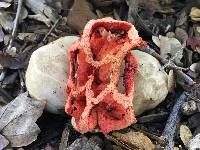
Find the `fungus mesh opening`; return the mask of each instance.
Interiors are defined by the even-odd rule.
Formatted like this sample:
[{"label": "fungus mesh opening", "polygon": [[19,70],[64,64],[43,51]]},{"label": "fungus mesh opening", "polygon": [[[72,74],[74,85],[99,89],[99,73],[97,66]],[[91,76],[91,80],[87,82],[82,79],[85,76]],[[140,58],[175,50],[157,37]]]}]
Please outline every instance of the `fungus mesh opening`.
[{"label": "fungus mesh opening", "polygon": [[[110,18],[103,18],[105,19],[92,20],[86,25],[81,38],[70,47],[69,51],[70,69],[70,73],[67,85],[67,95],[66,112],[75,118],[77,130],[83,133],[93,130],[98,127],[105,134],[110,132],[110,131],[122,129],[136,122],[133,110],[132,104],[134,89],[134,78],[137,68],[137,62],[133,55],[130,52],[131,49],[144,43],[137,33],[133,25],[123,21],[117,21]],[[119,84],[124,85],[124,86],[121,92],[120,90]]]}]

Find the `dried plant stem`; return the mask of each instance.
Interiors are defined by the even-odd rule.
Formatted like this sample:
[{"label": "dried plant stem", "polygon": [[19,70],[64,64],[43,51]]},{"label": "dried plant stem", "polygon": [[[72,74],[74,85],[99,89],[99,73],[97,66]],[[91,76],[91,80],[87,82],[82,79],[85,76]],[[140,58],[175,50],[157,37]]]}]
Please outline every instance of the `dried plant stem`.
[{"label": "dried plant stem", "polygon": [[[177,100],[172,110],[165,126],[165,129],[163,130],[162,137],[163,138],[165,139],[167,143],[166,150],[173,150],[174,146],[174,136],[176,129],[177,124],[180,120],[181,115],[180,110],[181,105],[186,101],[187,97],[187,93],[185,92],[183,92],[179,98]],[[186,81],[188,85],[194,85],[195,82],[187,75],[183,72],[181,71],[182,69],[174,64],[172,61],[169,63],[169,61],[165,59],[164,60],[161,56],[148,46],[146,47],[140,47],[140,50],[150,54],[156,58],[162,63],[165,65],[167,64],[170,64],[170,69],[171,67],[175,71],[177,75]]]},{"label": "dried plant stem", "polygon": [[56,27],[58,24],[61,18],[58,18],[54,24],[49,31],[45,36],[42,41],[43,43],[47,38],[52,32]]},{"label": "dried plant stem", "polygon": [[7,48],[7,50],[11,49],[13,44],[14,39],[16,35],[19,22],[19,20],[22,8],[23,0],[18,0],[18,4],[16,16],[14,22],[12,33],[12,37]]},{"label": "dried plant stem", "polygon": [[21,85],[20,89],[20,93],[24,93],[25,91],[25,87],[24,76],[22,70],[18,70],[18,72],[20,80],[20,87]]},{"label": "dried plant stem", "polygon": [[174,148],[174,135],[176,130],[177,124],[180,120],[181,115],[180,110],[180,108],[185,101],[186,101],[187,97],[187,93],[185,92],[183,92],[179,98],[177,100],[171,112],[166,124],[162,134],[162,136],[165,140],[167,143],[166,150],[173,150]]},{"label": "dried plant stem", "polygon": [[[187,75],[183,72],[180,70],[182,70],[181,68],[177,66],[171,61],[170,64],[170,68],[173,68],[177,74],[178,75],[187,82],[188,85],[193,85],[195,82]],[[160,62],[164,64],[164,65],[169,64],[169,61],[165,59],[164,59],[156,52],[154,52],[156,51],[152,49],[148,46],[143,47],[145,46],[139,48],[140,50],[150,54],[160,61]]]}]

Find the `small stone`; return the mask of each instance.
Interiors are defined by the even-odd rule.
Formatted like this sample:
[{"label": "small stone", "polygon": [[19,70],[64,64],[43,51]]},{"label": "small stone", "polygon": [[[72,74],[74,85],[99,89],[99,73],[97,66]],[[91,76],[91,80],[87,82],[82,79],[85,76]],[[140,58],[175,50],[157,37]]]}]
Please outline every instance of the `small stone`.
[{"label": "small stone", "polygon": [[163,69],[162,71],[162,68],[158,60],[152,56],[146,53],[137,50],[133,50],[133,54],[136,58],[138,62],[138,70],[135,76],[135,92],[133,101],[134,111],[136,115],[138,115],[146,111],[154,108],[164,100],[168,93],[167,79],[168,81],[167,75]]},{"label": "small stone", "polygon": [[184,102],[181,108],[182,113],[185,115],[191,115],[197,112],[198,108],[197,110],[197,105],[195,101],[191,100],[190,101]]},{"label": "small stone", "polygon": [[63,37],[45,46],[41,47],[35,51],[34,52],[31,57],[29,63],[26,73],[26,86],[28,91],[31,96],[38,100],[42,100],[47,101],[47,103],[46,107],[47,111],[58,114],[60,113],[64,113],[64,108],[66,101],[66,84],[69,70],[68,63],[67,51],[69,47],[72,43],[78,39],[78,37],[74,36],[66,36],[68,37]]}]

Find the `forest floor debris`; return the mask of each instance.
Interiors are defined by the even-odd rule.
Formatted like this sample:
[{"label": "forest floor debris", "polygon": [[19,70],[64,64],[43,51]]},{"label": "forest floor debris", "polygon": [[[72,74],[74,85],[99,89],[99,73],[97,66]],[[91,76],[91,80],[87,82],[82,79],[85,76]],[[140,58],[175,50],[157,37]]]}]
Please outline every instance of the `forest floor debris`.
[{"label": "forest floor debris", "polygon": [[[62,150],[67,149],[103,149],[107,150],[114,149],[135,149],[140,148],[147,149],[159,148],[178,149],[189,149],[194,150],[200,148],[200,116],[200,73],[199,69],[200,55],[200,2],[197,0],[162,0],[149,0],[151,1],[139,0],[64,0],[2,0],[0,3],[0,149],[6,148],[19,147],[26,149],[58,149]],[[170,92],[168,94],[159,105],[137,116],[138,122],[128,128],[105,135],[101,133],[87,133],[83,135],[74,130],[71,124],[71,118],[65,114],[58,115],[49,113],[45,111],[43,112],[45,105],[44,101],[38,101],[28,95],[27,90],[27,79],[25,75],[31,55],[34,51],[43,46],[64,36],[80,36],[87,22],[92,19],[97,19],[103,17],[113,17],[114,19],[127,21],[133,24],[139,32],[139,36],[148,43],[146,47],[137,47],[142,51],[148,53],[156,58],[162,64],[162,68],[168,75],[167,87]],[[144,139],[150,145],[146,148],[144,142],[134,143],[130,143],[138,139]],[[123,138],[116,139],[116,134]],[[40,77],[35,80],[42,80]]]}]

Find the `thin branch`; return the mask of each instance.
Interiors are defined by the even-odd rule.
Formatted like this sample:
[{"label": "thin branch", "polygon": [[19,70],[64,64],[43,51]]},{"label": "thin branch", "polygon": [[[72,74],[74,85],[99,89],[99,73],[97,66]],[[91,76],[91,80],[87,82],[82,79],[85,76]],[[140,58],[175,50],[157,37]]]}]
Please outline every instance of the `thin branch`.
[{"label": "thin branch", "polygon": [[19,20],[22,8],[23,0],[18,0],[18,4],[17,11],[14,22],[12,34],[12,37],[7,48],[7,50],[10,50],[11,49],[13,45],[13,41],[14,41],[16,35],[19,22]]},{"label": "thin branch", "polygon": [[56,27],[58,24],[61,18],[58,18],[54,24],[49,31],[45,36],[42,41],[43,43],[47,38],[52,32]]},{"label": "thin branch", "polygon": [[25,88],[24,77],[22,71],[23,70],[18,70],[18,72],[20,80],[20,93],[24,93],[25,92]]},{"label": "thin branch", "polygon": [[[164,59],[154,50],[148,46],[143,46],[139,48],[140,50],[150,54],[160,61],[160,62],[164,64],[164,65],[169,63],[169,61],[165,59]],[[187,82],[188,85],[193,85],[195,82],[191,79],[193,78],[191,78],[186,74],[180,70],[178,70],[176,69],[180,67],[176,66],[171,60],[170,64],[170,68],[171,67],[174,69],[177,74],[178,75]]]}]

